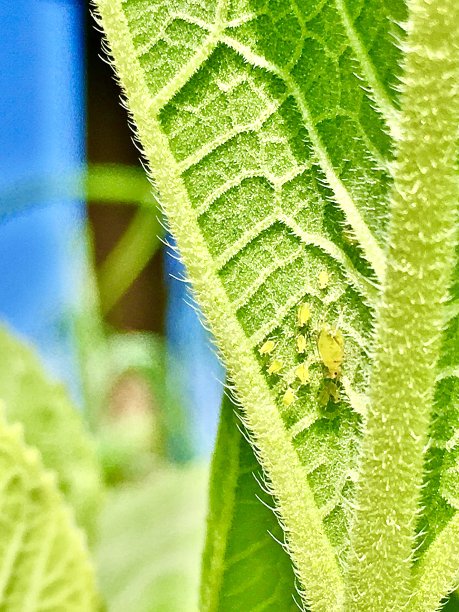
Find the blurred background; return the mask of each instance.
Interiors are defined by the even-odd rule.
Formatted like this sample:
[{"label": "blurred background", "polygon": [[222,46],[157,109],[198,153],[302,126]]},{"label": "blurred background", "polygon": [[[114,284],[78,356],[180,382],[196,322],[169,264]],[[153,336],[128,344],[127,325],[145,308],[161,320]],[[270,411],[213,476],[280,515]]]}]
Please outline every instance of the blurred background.
[{"label": "blurred background", "polygon": [[[37,359],[39,385],[61,383],[69,404],[92,437],[100,473],[101,501],[92,539],[102,589],[111,610],[194,610],[206,506],[207,466],[215,436],[224,375],[183,279],[187,276],[166,230],[154,193],[142,169],[117,84],[101,50],[101,37],[91,18],[88,2],[71,0],[0,0],[0,116],[2,121],[0,156],[0,317],[0,369],[9,373],[15,352],[24,360]],[[28,419],[41,413],[31,392],[22,403],[28,406],[22,417],[27,434]],[[1,385],[11,385],[11,376],[0,377],[0,398],[8,393]],[[66,455],[65,432],[56,453]],[[56,434],[43,425],[43,440]]]}]

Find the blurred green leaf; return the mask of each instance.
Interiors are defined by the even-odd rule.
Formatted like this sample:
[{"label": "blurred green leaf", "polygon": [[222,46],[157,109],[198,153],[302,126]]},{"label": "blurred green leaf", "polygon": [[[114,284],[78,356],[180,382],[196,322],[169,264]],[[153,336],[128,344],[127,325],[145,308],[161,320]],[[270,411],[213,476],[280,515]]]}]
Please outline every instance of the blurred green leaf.
[{"label": "blurred green leaf", "polygon": [[200,553],[203,539],[206,499],[207,467],[200,465],[183,468],[163,466],[147,481],[139,485],[112,490],[108,495],[108,502],[102,514],[101,533],[97,555],[102,591],[106,598],[110,612],[197,612]]},{"label": "blurred green leaf", "polygon": [[1,508],[0,531],[0,609],[10,612],[18,612],[46,610],[73,612],[92,612],[100,608],[96,592],[94,574],[83,534],[78,528],[57,487],[53,475],[45,471],[38,452],[24,443],[22,426],[9,426],[2,417],[0,423],[0,504]]},{"label": "blurred green leaf", "polygon": [[134,371],[145,377],[151,388],[164,446],[164,452],[172,460],[182,462],[191,459],[193,455],[191,435],[185,409],[185,400],[181,392],[180,365],[169,355],[165,341],[160,336],[150,333],[138,332],[111,335],[108,340],[111,368],[111,380],[115,379],[124,372]]},{"label": "blurred green leaf", "polygon": [[271,496],[261,489],[254,476],[260,473],[260,469],[251,447],[238,428],[237,408],[226,395],[222,403],[219,431],[211,469],[210,495],[206,545],[204,550],[201,590],[201,612],[265,611],[278,612],[294,611],[298,609],[294,600],[295,590],[293,569],[289,557],[278,542],[283,540],[283,533],[271,508],[275,505]]},{"label": "blurred green leaf", "polygon": [[42,456],[45,467],[57,473],[59,487],[75,510],[76,519],[80,526],[85,528],[90,536],[94,535],[95,524],[101,500],[101,474],[94,441],[86,430],[80,414],[71,401],[63,385],[52,382],[45,373],[35,353],[31,348],[0,326],[0,353],[3,357],[0,372],[0,399],[5,403],[7,420],[11,422],[19,421],[23,426],[26,443],[38,449]]},{"label": "blurred green leaf", "polygon": [[442,612],[459,612],[459,594],[455,591],[448,599],[442,608]]}]

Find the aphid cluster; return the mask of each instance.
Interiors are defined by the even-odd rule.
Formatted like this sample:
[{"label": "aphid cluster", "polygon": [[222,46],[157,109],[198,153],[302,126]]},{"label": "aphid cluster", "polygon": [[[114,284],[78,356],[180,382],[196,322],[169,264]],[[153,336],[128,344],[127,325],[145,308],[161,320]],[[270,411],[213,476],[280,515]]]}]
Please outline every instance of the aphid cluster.
[{"label": "aphid cluster", "polygon": [[[288,407],[297,401],[297,391],[303,386],[309,385],[311,381],[310,370],[311,364],[320,363],[323,374],[323,380],[318,396],[318,401],[321,406],[326,406],[330,400],[334,403],[340,402],[340,391],[337,383],[340,378],[344,355],[345,344],[343,334],[338,327],[333,327],[328,324],[323,324],[319,331],[311,329],[312,310],[310,304],[305,302],[298,305],[296,321],[297,333],[295,338],[296,352],[297,356],[301,362],[294,369],[294,382],[287,382],[282,399],[283,404]],[[265,341],[259,349],[260,355],[266,359],[266,369],[269,376],[283,376],[284,363],[275,354],[277,343],[275,337]],[[322,270],[318,276],[318,285],[321,290],[325,290],[329,283],[329,276],[327,270]],[[313,348],[313,352],[307,357],[308,348]]]}]

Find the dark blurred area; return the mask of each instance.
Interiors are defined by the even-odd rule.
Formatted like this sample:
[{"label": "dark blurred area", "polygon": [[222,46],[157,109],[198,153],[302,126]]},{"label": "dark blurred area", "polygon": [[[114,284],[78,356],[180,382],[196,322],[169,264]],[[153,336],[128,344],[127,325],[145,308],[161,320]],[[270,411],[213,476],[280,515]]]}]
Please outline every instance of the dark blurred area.
[{"label": "dark blurred area", "polygon": [[[102,58],[101,32],[95,27],[89,9],[86,13],[87,128],[87,156],[89,164],[121,164],[140,167],[138,150],[133,142],[133,134],[128,124],[127,110],[120,103],[120,91],[113,75],[113,69]],[[163,255],[161,251],[156,253],[112,310],[107,315],[108,322],[117,328],[133,330],[148,330],[158,333],[164,333],[165,309],[165,297]],[[126,206],[96,205],[89,200],[88,205],[89,219],[93,228],[96,266],[100,265],[133,219],[134,211]]]}]

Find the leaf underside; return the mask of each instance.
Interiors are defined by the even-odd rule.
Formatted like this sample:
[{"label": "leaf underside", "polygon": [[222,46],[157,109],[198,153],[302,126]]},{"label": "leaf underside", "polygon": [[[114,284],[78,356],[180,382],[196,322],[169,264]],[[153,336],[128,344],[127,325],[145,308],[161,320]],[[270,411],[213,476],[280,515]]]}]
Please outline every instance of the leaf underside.
[{"label": "leaf underside", "polygon": [[[339,564],[343,568],[348,550],[351,506],[355,486],[358,447],[368,387],[374,308],[383,275],[392,143],[398,104],[396,88],[402,54],[396,41],[404,37],[398,25],[407,18],[404,0],[320,0],[302,3],[289,0],[192,1],[144,0],[98,0],[98,5],[148,160],[198,297],[218,341],[251,424],[250,391],[243,390],[239,381],[260,372],[314,497],[319,514]],[[456,428],[458,423],[458,317],[452,304],[452,317],[444,337],[424,498],[424,509],[419,521],[422,546],[427,546],[459,508]],[[324,325],[340,329],[345,339],[341,378],[334,382],[316,347]],[[135,57],[122,59],[123,33],[116,48],[117,25],[110,22],[112,11],[126,23]],[[240,364],[231,362],[234,329],[241,332]],[[150,120],[168,153],[163,155],[151,146]],[[222,288],[236,323],[225,326],[228,310],[218,313]],[[298,327],[298,307],[308,302],[312,316],[304,326]],[[302,385],[295,370],[307,361],[310,380]],[[256,444],[266,434],[259,418],[253,432]],[[267,356],[259,353],[267,340],[274,340],[275,348]],[[193,262],[201,257],[212,263],[205,273]],[[306,338],[306,352],[298,351],[297,338],[300,333]],[[181,235],[181,213],[193,235]],[[260,443],[261,457],[269,473],[270,463]],[[176,181],[167,194],[167,172]],[[273,362],[278,362],[279,372],[268,373]],[[134,91],[137,82],[142,81],[142,93]],[[457,286],[451,293],[457,301]]]}]

